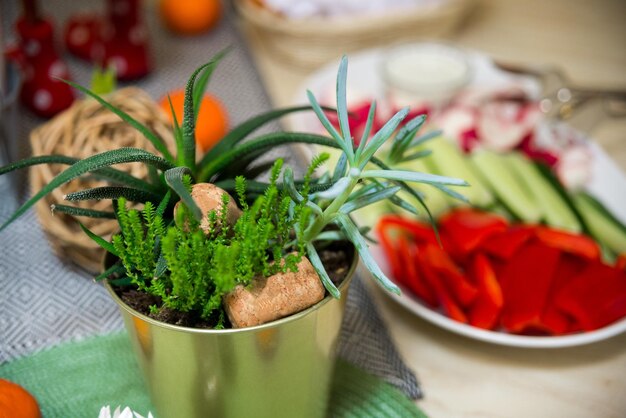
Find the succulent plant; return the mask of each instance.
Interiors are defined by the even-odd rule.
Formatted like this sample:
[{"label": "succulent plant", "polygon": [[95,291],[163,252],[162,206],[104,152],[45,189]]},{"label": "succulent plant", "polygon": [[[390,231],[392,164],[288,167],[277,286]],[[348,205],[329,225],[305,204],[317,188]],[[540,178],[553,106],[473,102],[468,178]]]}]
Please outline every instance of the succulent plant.
[{"label": "succulent plant", "polygon": [[[316,269],[328,291],[337,298],[339,293],[326,273],[317,255],[313,243],[321,238],[345,239],[354,245],[364,264],[378,282],[388,291],[399,293],[399,288],[386,277],[369,252],[366,240],[350,216],[353,211],[386,199],[407,210],[416,213],[418,209],[395,194],[401,190],[405,190],[428,211],[422,197],[406,183],[415,182],[429,184],[455,197],[459,194],[446,186],[468,186],[464,180],[429,174],[403,170],[393,170],[375,156],[383,145],[392,139],[391,154],[394,160],[405,161],[422,156],[421,154],[404,155],[416,144],[432,136],[415,137],[425,120],[425,116],[418,116],[398,130],[401,123],[409,113],[408,107],[400,110],[377,132],[369,139],[376,109],[376,102],[372,102],[363,135],[356,148],[349,129],[346,90],[348,60],[344,55],[339,66],[337,81],[337,117],[340,127],[340,132],[333,126],[312,93],[308,90],[307,94],[314,111],[334,142],[333,146],[341,149],[341,155],[332,173],[322,176],[320,183],[327,180],[333,185],[326,190],[315,193],[308,197],[307,205],[311,210],[311,217],[305,229],[298,233],[298,240],[304,243],[309,258]],[[292,172],[287,168],[284,182],[294,201],[300,202],[304,199],[295,186]],[[336,232],[325,232],[330,224],[335,224],[341,229]]]}]

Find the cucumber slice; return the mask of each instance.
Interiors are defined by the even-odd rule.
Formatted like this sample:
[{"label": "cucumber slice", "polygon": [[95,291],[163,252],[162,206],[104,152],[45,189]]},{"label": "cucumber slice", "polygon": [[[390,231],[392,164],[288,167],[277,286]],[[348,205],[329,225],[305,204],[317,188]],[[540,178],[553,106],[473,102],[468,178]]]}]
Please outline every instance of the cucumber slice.
[{"label": "cucumber slice", "polygon": [[502,156],[503,155],[484,149],[480,149],[474,151],[471,155],[470,160],[473,166],[480,175],[483,181],[488,184],[503,204],[513,215],[526,222],[531,223],[538,223],[544,214],[532,194],[527,190],[518,177]]},{"label": "cucumber slice", "polygon": [[551,226],[573,232],[582,232],[582,226],[575,214],[570,208],[566,202],[558,192],[552,185],[542,174],[533,162],[519,152],[512,152],[507,154],[503,155],[505,161],[517,175],[521,182],[525,185],[526,189],[534,195],[534,199],[540,207],[543,213],[543,219],[545,223]]},{"label": "cucumber slice", "polygon": [[432,150],[432,154],[424,158],[424,162],[432,168],[434,174],[439,174],[463,179],[469,183],[470,187],[457,190],[467,198],[473,206],[485,208],[494,203],[495,199],[488,187],[481,181],[479,176],[474,168],[468,161],[468,160],[456,146],[444,138],[440,137],[428,142],[424,148]]},{"label": "cucumber slice", "polygon": [[588,194],[582,192],[573,195],[573,201],[580,214],[583,218],[591,234],[597,240],[613,251],[618,254],[626,253],[626,227],[618,220],[599,202]]},{"label": "cucumber slice", "polygon": [[565,188],[550,167],[544,163],[540,162],[534,162],[536,169],[541,173],[545,180],[551,184],[553,188],[560,196],[574,214],[582,228],[582,232],[591,235],[587,226],[583,218],[574,204],[572,194],[567,190]]}]

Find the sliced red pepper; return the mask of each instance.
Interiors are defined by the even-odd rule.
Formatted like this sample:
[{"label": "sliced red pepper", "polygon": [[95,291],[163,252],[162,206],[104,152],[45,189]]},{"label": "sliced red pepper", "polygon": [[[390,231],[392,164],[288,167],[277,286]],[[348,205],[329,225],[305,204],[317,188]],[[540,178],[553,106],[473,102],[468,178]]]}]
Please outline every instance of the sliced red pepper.
[{"label": "sliced red pepper", "polygon": [[544,310],[553,278],[558,264],[560,251],[538,242],[531,241],[523,246],[511,259],[503,270],[500,282],[502,289],[505,303],[501,315],[501,325],[510,332],[520,332],[529,327],[541,326],[541,316]]},{"label": "sliced red pepper", "polygon": [[438,299],[435,293],[431,288],[428,282],[424,280],[423,276],[419,270],[417,257],[414,245],[409,243],[404,237],[399,237],[397,244],[399,259],[403,267],[405,276],[403,278],[402,283],[408,288],[417,296],[428,305],[436,308],[439,304]]},{"label": "sliced red pepper", "polygon": [[592,239],[584,235],[569,232],[545,227],[537,227],[535,231],[535,235],[539,240],[548,245],[566,252],[579,255],[589,259],[596,260],[600,259],[601,251],[597,243]]},{"label": "sliced red pepper", "polygon": [[562,335],[568,333],[572,329],[573,323],[573,319],[568,315],[564,313],[555,307],[549,307],[542,315],[541,319],[541,323],[543,327],[549,334],[554,335]]},{"label": "sliced red pepper", "polygon": [[626,253],[623,253],[618,256],[615,261],[615,267],[620,270],[625,271],[626,271]]},{"label": "sliced red pepper", "polygon": [[541,317],[541,322],[546,330],[555,335],[561,335],[571,330],[574,321],[572,317],[558,308],[554,302],[557,295],[565,285],[566,285],[578,274],[583,270],[588,262],[585,258],[565,253],[561,253],[557,268],[551,284],[546,305]]},{"label": "sliced red pepper", "polygon": [[419,244],[427,242],[432,244],[436,244],[438,243],[433,226],[397,215],[385,215],[379,220],[378,225],[379,230],[387,230],[396,227],[410,234],[414,241]]},{"label": "sliced red pepper", "polygon": [[501,288],[493,268],[487,257],[481,254],[477,254],[473,259],[470,272],[477,285],[478,295],[469,310],[469,320],[470,324],[480,328],[488,329],[492,329],[497,325],[500,313],[504,302]]},{"label": "sliced red pepper", "polygon": [[575,255],[566,253],[561,253],[555,276],[552,283],[550,291],[551,301],[559,293],[562,288],[566,285],[576,276],[585,269],[589,262],[586,258]]},{"label": "sliced red pepper", "polygon": [[496,233],[502,232],[506,230],[508,224],[505,218],[498,215],[466,207],[456,209],[441,217],[438,224],[441,232],[449,236],[454,245],[462,252],[466,254],[472,251],[476,248],[488,237]]},{"label": "sliced red pepper", "polygon": [[443,281],[446,288],[457,303],[461,306],[466,307],[470,305],[476,297],[478,292],[475,286],[472,285],[444,250],[435,245],[429,244],[425,244],[419,248],[426,258],[426,262],[438,275]]},{"label": "sliced red pepper", "polygon": [[[440,240],[437,240],[437,235],[433,226],[430,224],[413,220],[397,215],[386,215],[381,217],[377,225],[379,234],[384,232],[387,237],[390,237],[391,233],[395,229],[409,235],[419,245],[427,243],[439,246],[440,245],[449,253],[459,253],[447,233],[439,233]],[[460,254],[464,257],[466,254]]]},{"label": "sliced red pepper", "polygon": [[404,269],[404,265],[401,261],[398,253],[390,238],[388,229],[381,223],[377,223],[376,230],[381,246],[388,261],[392,276],[396,283],[406,286],[404,279],[406,275]]},{"label": "sliced red pepper", "polygon": [[494,234],[485,238],[485,239],[480,245],[480,249],[490,255],[506,260],[510,259],[519,249],[523,245],[534,235],[533,227],[517,225],[515,226],[511,226],[508,230]]},{"label": "sliced red pepper", "polygon": [[612,323],[625,317],[626,315],[626,293],[621,293],[620,296],[615,296],[604,308],[602,313],[598,316],[601,320],[601,322],[598,322],[598,328],[608,325]]},{"label": "sliced red pepper", "polygon": [[446,315],[450,318],[459,322],[466,323],[468,322],[467,317],[461,308],[460,308],[444,285],[440,276],[434,268],[430,265],[428,257],[424,251],[417,251],[417,257],[420,267],[425,279],[436,294]]},{"label": "sliced red pepper", "polygon": [[585,331],[589,331],[600,328],[626,316],[626,273],[597,261],[588,263],[585,269],[564,286],[555,298],[556,306],[576,319],[577,324]]},{"label": "sliced red pepper", "polygon": [[440,239],[440,244],[436,244],[458,265],[463,265],[467,263],[471,255],[471,254],[458,247],[454,241],[453,237],[451,237],[448,231],[439,229],[438,231]]}]

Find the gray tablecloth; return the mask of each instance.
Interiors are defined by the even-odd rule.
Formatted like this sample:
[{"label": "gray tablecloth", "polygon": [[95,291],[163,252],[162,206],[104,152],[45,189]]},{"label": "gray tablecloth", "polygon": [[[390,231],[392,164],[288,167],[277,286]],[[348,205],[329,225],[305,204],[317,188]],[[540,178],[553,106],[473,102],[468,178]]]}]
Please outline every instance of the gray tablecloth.
[{"label": "gray tablecloth", "polygon": [[[121,329],[123,325],[115,304],[108,296],[104,288],[90,280],[89,276],[67,260],[59,259],[52,250],[32,210],[0,234],[0,363],[8,361],[63,342]],[[244,43],[236,30],[231,11],[221,22],[217,29],[203,36],[188,38],[174,37],[163,30],[156,18],[154,9],[147,9],[145,14],[151,37],[155,70],[146,78],[135,83],[158,99],[168,90],[183,86],[190,73],[215,53],[228,46],[235,47],[217,70],[209,88],[224,101],[235,124],[271,107]],[[346,316],[341,335],[340,355],[347,360],[401,388],[409,397],[418,398],[421,393],[414,374],[406,366],[399,356],[360,278],[356,278],[350,291]],[[44,12],[54,18],[58,36],[67,17],[78,11],[103,9],[104,1],[71,2],[60,0],[41,2]],[[15,184],[0,178],[0,222],[7,219],[24,197],[18,192],[25,189],[22,176]],[[17,140],[25,154],[29,131],[43,121],[21,111]],[[62,56],[69,65],[74,80],[84,85],[89,85],[91,66],[66,55]],[[11,38],[10,24],[18,13],[16,2],[3,2],[2,21],[6,40]]]}]

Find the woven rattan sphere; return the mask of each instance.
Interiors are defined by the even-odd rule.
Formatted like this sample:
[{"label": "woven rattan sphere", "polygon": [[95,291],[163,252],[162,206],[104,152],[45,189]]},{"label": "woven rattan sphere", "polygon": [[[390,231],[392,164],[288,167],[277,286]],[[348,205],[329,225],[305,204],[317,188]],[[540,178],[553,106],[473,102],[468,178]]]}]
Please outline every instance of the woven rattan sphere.
[{"label": "woven rattan sphere", "polygon": [[[76,101],[70,108],[43,125],[32,131],[30,138],[33,156],[54,154],[69,156],[82,159],[104,151],[125,147],[136,147],[155,153],[155,148],[145,137],[113,113],[91,98]],[[68,204],[64,199],[65,194],[92,187],[107,186],[107,182],[87,176],[83,176],[58,188],[36,204],[36,210],[42,225],[59,255],[66,257],[80,266],[92,272],[100,271],[103,250],[83,233],[76,219],[65,214],[51,212],[51,204]],[[106,100],[130,115],[164,140],[171,151],[174,147],[172,130],[167,118],[147,93],[137,88],[128,87],[107,95]],[[30,181],[32,193],[36,193],[68,166],[61,165],[36,165],[30,169]],[[118,226],[116,220],[98,219],[80,217],[80,222],[97,234],[109,239],[112,233],[117,232]],[[72,202],[71,205],[97,210],[112,211],[111,202],[107,200]],[[129,163],[114,166],[141,178],[146,178],[148,173],[145,165],[138,163]]]}]

